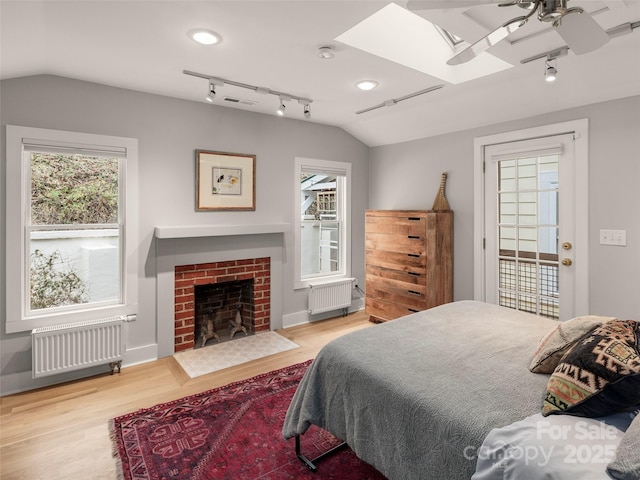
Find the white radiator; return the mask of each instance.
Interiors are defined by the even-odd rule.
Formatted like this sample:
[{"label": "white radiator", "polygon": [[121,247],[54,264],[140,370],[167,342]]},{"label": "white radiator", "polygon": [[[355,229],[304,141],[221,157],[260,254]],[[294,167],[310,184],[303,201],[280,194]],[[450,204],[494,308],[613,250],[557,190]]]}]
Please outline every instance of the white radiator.
[{"label": "white radiator", "polygon": [[326,282],[309,285],[309,292],[308,296],[309,312],[315,314],[349,307],[351,303],[351,297],[353,285],[355,278],[343,279],[331,282]]},{"label": "white radiator", "polygon": [[85,368],[103,364],[110,364],[112,373],[117,366],[119,372],[124,352],[124,322],[129,317],[112,317],[99,320],[49,327],[35,328],[32,332],[32,377],[36,378]]}]

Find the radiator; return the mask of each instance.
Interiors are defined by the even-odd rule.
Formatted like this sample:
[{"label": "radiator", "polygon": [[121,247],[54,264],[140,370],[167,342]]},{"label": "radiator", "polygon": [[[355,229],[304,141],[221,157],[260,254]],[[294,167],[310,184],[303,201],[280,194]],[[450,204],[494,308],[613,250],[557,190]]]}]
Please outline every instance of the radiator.
[{"label": "radiator", "polygon": [[112,374],[117,366],[119,372],[124,352],[124,322],[128,317],[112,317],[99,320],[83,322],[72,324],[38,328],[32,330],[32,378],[37,378],[60,373],[72,371],[103,364],[110,364]]},{"label": "radiator", "polygon": [[351,303],[351,297],[353,285],[355,278],[343,279],[331,282],[326,282],[309,285],[308,297],[309,311],[311,314],[315,314],[349,307]]}]

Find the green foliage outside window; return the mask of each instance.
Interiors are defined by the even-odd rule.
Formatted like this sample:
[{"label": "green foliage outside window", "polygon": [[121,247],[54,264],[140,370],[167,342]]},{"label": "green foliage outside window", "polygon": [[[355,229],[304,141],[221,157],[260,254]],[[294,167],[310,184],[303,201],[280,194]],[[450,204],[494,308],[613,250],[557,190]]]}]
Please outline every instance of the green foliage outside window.
[{"label": "green foliage outside window", "polygon": [[[64,154],[33,152],[30,156],[31,194],[31,224],[50,226],[55,230],[55,225],[89,225],[112,224],[118,222],[118,206],[119,160],[115,158],[94,157],[78,154]],[[30,274],[30,304],[32,310],[86,303],[86,285],[58,250],[48,255],[37,248],[31,255]]]},{"label": "green foliage outside window", "polygon": [[118,160],[112,158],[90,157],[83,155],[40,153],[31,153],[31,224],[37,225],[101,224],[118,222]]},{"label": "green foliage outside window", "polygon": [[55,251],[50,255],[45,255],[39,249],[31,254],[30,301],[32,310],[78,304],[86,302],[85,293],[86,288],[83,282],[70,266],[64,267],[65,262],[59,251]]}]

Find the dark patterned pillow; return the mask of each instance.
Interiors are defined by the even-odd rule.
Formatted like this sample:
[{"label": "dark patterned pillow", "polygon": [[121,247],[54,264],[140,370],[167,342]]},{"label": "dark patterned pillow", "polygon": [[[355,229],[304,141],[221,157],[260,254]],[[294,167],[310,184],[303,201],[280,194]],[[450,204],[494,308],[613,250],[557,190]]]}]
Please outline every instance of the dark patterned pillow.
[{"label": "dark patterned pillow", "polygon": [[551,414],[567,414],[588,417],[596,417],[629,410],[640,404],[640,354],[639,350],[640,330],[640,323],[629,320],[625,321],[615,320],[607,322],[591,331],[573,345],[562,358],[548,381],[542,412],[544,416]]}]

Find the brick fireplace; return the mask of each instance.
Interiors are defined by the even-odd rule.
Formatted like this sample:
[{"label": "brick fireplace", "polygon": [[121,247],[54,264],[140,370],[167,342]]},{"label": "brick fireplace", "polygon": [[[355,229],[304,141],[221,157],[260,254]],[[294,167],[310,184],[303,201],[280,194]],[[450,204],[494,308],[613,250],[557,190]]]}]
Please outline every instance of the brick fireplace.
[{"label": "brick fireplace", "polygon": [[[245,270],[251,265],[257,268],[253,259],[268,259],[269,263],[262,266],[267,272],[270,266],[269,277],[258,282],[256,293],[263,287],[262,297],[256,299],[258,305],[269,300],[267,319],[262,328],[275,330],[283,327],[283,275],[284,233],[290,231],[290,224],[273,223],[267,224],[233,225],[172,226],[156,227],[154,234],[156,239],[155,254],[156,297],[157,341],[155,345],[140,346],[135,351],[139,358],[146,359],[149,352],[148,358],[159,358],[172,356],[175,352],[176,316],[175,298],[176,268],[194,266],[191,272],[182,272],[186,278],[180,279],[194,284],[205,281],[196,270],[195,265],[212,264],[229,265],[221,268],[241,268],[245,271],[227,271],[225,276],[245,275],[251,273],[253,278],[255,272]],[[214,281],[212,276],[207,281]],[[181,308],[189,307],[185,304]]]},{"label": "brick fireplace", "polygon": [[[183,265],[176,265],[174,272],[174,313],[175,317],[174,334],[174,352],[194,348],[198,339],[196,335],[196,326],[198,319],[202,317],[204,313],[196,310],[196,288],[207,285],[229,285],[235,282],[240,285],[250,281],[250,294],[252,298],[247,302],[242,302],[242,311],[245,322],[250,321],[246,328],[251,332],[270,331],[271,301],[271,261],[269,257],[256,258]],[[233,305],[223,305],[226,301],[219,301],[212,306],[221,311],[222,306],[234,308],[238,300],[233,300]]]}]

